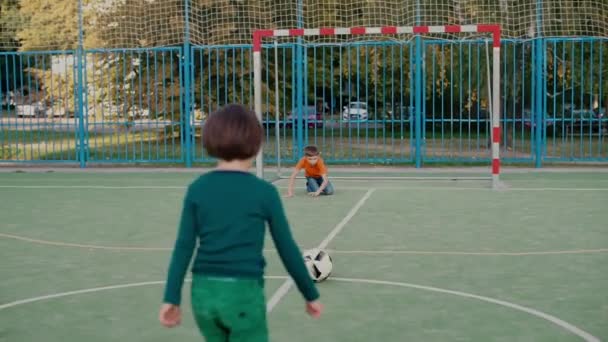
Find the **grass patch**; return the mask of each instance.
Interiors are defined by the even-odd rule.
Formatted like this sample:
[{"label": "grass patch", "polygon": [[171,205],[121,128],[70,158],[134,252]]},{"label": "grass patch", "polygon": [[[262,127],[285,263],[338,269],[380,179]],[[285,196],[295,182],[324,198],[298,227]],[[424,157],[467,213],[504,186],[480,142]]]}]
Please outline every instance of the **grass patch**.
[{"label": "grass patch", "polygon": [[[378,129],[317,128],[308,130],[305,143],[318,145],[326,161],[336,164],[411,164],[414,158],[415,142],[408,132],[388,132]],[[87,162],[114,163],[181,163],[184,158],[179,126],[169,125],[158,130],[134,131],[126,129],[110,133],[90,131],[87,137]],[[0,160],[15,161],[78,161],[78,138],[74,132],[47,130],[19,130],[14,129],[0,131]],[[490,157],[489,139],[487,135],[473,132],[449,132],[427,131],[421,144],[424,162],[454,166],[475,164],[486,165]],[[549,138],[543,152],[544,159],[556,161],[581,160],[608,160],[608,141],[607,137],[591,136],[593,137]],[[506,162],[526,162],[534,160],[536,155],[534,142],[525,131],[511,131],[509,135],[503,137],[501,159]],[[282,131],[279,140],[281,160],[286,163],[297,160],[300,156],[295,154],[296,141],[294,129]],[[273,130],[268,130],[264,147],[265,160],[271,163],[277,160],[277,141]],[[197,130],[192,148],[194,162],[208,163],[212,161],[203,150],[199,129]]]}]

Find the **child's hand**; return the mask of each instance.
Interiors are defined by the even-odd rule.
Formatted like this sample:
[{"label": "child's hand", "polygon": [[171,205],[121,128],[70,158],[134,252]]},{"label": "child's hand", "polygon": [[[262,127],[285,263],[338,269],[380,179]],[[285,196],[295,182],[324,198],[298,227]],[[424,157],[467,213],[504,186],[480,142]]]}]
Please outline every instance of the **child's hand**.
[{"label": "child's hand", "polygon": [[164,303],[161,307],[159,314],[159,320],[163,326],[170,328],[174,327],[180,324],[181,320],[181,311],[179,307],[175,305]]},{"label": "child's hand", "polygon": [[311,317],[315,318],[319,318],[323,310],[324,309],[322,304],[318,301],[314,301],[312,302],[307,302],[306,305],[306,311]]},{"label": "child's hand", "polygon": [[318,191],[309,193],[311,195],[309,196],[316,197],[320,196],[321,192],[322,191]]}]

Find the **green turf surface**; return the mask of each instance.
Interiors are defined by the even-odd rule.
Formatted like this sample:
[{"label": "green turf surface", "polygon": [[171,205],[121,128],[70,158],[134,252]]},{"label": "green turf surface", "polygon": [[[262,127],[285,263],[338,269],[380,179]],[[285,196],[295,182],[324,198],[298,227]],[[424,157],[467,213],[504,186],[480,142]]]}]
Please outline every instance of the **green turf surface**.
[{"label": "green turf surface", "polygon": [[[297,197],[284,201],[295,236],[303,249],[316,246],[332,232],[371,188],[375,191],[327,246],[335,262],[331,279],[319,285],[327,311],[319,322],[306,317],[301,297],[292,287],[268,316],[273,341],[556,341],[579,341],[584,339],[564,326],[563,322],[601,339],[608,339],[608,297],[604,294],[608,284],[608,173],[556,173],[508,174],[503,177],[509,189],[499,192],[490,190],[488,181],[335,180],[336,196],[312,199],[305,195],[299,180]],[[3,257],[0,287],[0,306],[20,300],[84,289],[151,282],[140,286],[106,289],[0,308],[0,341],[167,341],[200,341],[187,304],[182,328],[165,330],[155,321],[184,188],[197,173],[54,173],[0,173],[0,218],[0,249]],[[558,324],[522,311],[466,296],[482,296],[533,309],[561,320]],[[286,275],[269,238],[265,250],[268,275],[282,277]],[[284,282],[284,278],[266,280],[266,294],[269,299]],[[284,192],[287,182],[283,179],[275,184]],[[188,284],[183,290],[188,304]]]}]

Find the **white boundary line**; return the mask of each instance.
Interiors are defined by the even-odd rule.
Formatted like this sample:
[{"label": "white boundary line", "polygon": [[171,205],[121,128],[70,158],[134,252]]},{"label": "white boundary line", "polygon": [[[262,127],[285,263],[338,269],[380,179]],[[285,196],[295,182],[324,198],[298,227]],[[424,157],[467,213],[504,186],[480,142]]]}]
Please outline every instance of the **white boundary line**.
[{"label": "white boundary line", "polygon": [[547,255],[558,255],[581,254],[608,253],[608,248],[601,248],[597,249],[564,250],[548,251],[513,252],[475,252],[453,251],[430,251],[396,250],[328,250],[328,252],[339,254],[370,255],[436,255],[463,256],[524,256]]},{"label": "white boundary line", "polygon": [[527,313],[550,322],[579,337],[588,342],[600,342],[600,339],[577,327],[556,317],[540,311],[513,303],[501,300],[469,293],[465,292],[451,290],[428,286],[419,285],[408,283],[386,281],[367,279],[345,278],[331,278],[331,280],[355,283],[362,283],[378,285],[385,285],[403,287],[453,295],[462,297],[475,299],[486,302],[506,307]]},{"label": "white boundary line", "polygon": [[112,250],[125,251],[169,251],[173,248],[165,247],[147,247],[125,246],[108,246],[87,244],[73,243],[58,241],[52,241],[32,238],[15,235],[10,234],[0,233],[0,238],[4,238],[22,241],[36,244],[56,246],[63,247],[70,247],[86,249]]},{"label": "white boundary line", "polygon": [[[0,189],[75,189],[108,190],[147,190],[170,189],[175,189],[184,190],[188,186],[149,186],[145,185],[139,186],[126,186],[84,185],[0,185]],[[377,186],[373,189],[380,190],[415,190],[462,191],[480,191],[495,192],[492,188],[473,187],[446,187],[424,186],[393,186],[379,187]],[[560,191],[587,192],[608,191],[608,188],[586,188],[564,187],[549,187],[535,188],[509,187],[501,191],[506,192],[512,191],[531,192]],[[368,190],[369,187],[348,186],[346,187],[339,187],[340,190]],[[286,186],[277,186],[277,188],[286,189]]]},{"label": "white boundary line", "polygon": [[[343,219],[339,222],[319,245],[318,248],[322,249],[326,248],[329,244],[346,225],[364,204],[367,200],[373,193],[376,189],[369,189],[365,194],[351,209]],[[267,304],[267,312],[271,312],[281,299],[286,295],[293,284],[293,279],[287,279],[276,291],[271,297]]]},{"label": "white boundary line", "polygon": [[[331,277],[330,281],[392,286],[399,287],[408,288],[458,296],[477,300],[509,308],[529,314],[547,321],[579,337],[588,342],[600,342],[600,339],[581,329],[567,322],[556,317],[538,310],[513,303],[489,297],[477,295],[470,293],[434,287],[401,282],[375,280],[371,279],[345,278],[337,278]],[[46,295],[19,300],[0,305],[0,311],[14,307],[40,301],[76,295],[106,291],[111,290],[164,284],[164,281],[151,281],[144,282],[124,284],[78,290]],[[285,276],[265,276],[266,279],[290,279]],[[190,282],[190,279],[185,280]]]},{"label": "white boundary line", "polygon": [[144,190],[147,189],[153,190],[154,189],[185,189],[188,187],[186,185],[182,186],[151,186],[145,185],[139,186],[135,186],[97,185],[71,185],[65,184],[67,185],[0,185],[0,188],[28,189],[111,189],[115,190],[121,189],[125,190],[140,189]]},{"label": "white boundary line", "polygon": [[[598,253],[608,253],[608,248],[598,248],[596,249],[585,249],[565,250],[543,251],[513,252],[490,252],[458,251],[426,251],[404,250],[336,250],[328,249],[328,252],[339,254],[368,255],[397,255],[401,254],[406,255],[450,255],[454,256],[458,255],[465,256],[522,256],[545,255],[591,254]],[[0,233],[0,238],[4,238],[44,245],[63,247],[120,251],[172,251],[171,247],[148,247],[126,246],[110,246],[74,243],[38,239],[9,234]],[[265,252],[276,252],[276,249],[264,249]]]}]

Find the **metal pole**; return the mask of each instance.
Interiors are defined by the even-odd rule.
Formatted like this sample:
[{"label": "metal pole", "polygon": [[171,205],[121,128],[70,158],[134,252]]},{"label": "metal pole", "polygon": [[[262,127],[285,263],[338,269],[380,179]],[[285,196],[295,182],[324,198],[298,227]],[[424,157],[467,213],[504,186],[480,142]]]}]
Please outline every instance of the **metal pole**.
[{"label": "metal pole", "polygon": [[[262,121],[262,88],[261,75],[262,71],[261,66],[261,51],[254,50],[253,53],[254,77],[254,107],[256,115],[258,120]],[[260,178],[264,178],[263,161],[263,148],[261,148],[256,157],[256,175]]]},{"label": "metal pole", "polygon": [[[415,115],[414,119],[415,121],[415,167],[418,168],[422,167],[422,122],[423,118],[422,111],[423,84],[422,79],[423,65],[424,61],[422,41],[420,34],[417,34],[415,38],[415,94]],[[420,17],[421,13],[420,4],[420,0],[416,0],[416,24],[420,26]]]},{"label": "metal pole", "polygon": [[[303,55],[304,51],[303,46],[303,41],[301,37],[298,37],[296,44],[296,57],[295,55],[296,67],[295,74],[297,78],[296,89],[296,109],[297,113],[296,118],[296,130],[297,148],[296,155],[300,155],[303,153],[304,145],[303,108],[306,104],[305,103],[304,78],[306,77],[304,65],[305,61]],[[303,0],[298,0],[296,12],[297,26],[299,28],[303,28],[304,24],[303,13]]]},{"label": "metal pole", "polygon": [[536,24],[534,44],[535,54],[534,65],[536,86],[534,91],[535,93],[534,99],[535,117],[536,124],[535,129],[535,168],[542,168],[542,161],[544,146],[543,144],[544,140],[544,119],[543,106],[545,95],[543,87],[544,71],[544,57],[542,33],[542,0],[536,0]]},{"label": "metal pole", "polygon": [[274,45],[275,51],[275,114],[275,127],[276,143],[277,165],[277,178],[281,178],[281,165],[280,132],[280,118],[279,111],[280,107],[279,86],[279,70],[278,47],[278,43],[275,39]]},{"label": "metal pole", "polygon": [[78,118],[79,142],[79,151],[78,149],[79,156],[80,168],[86,168],[87,142],[85,138],[86,131],[85,124],[85,120],[87,116],[85,113],[84,92],[86,91],[84,84],[84,52],[83,39],[84,41],[83,32],[84,30],[83,25],[83,9],[82,0],[78,0],[78,44],[76,52],[77,85],[77,89],[78,113],[77,120]]},{"label": "metal pole", "polygon": [[192,167],[192,140],[191,121],[193,113],[192,111],[191,90],[191,77],[192,73],[191,52],[190,37],[189,14],[189,0],[184,0],[184,5],[185,15],[184,13],[185,27],[183,49],[184,58],[183,61],[184,64],[182,68],[183,72],[184,88],[184,101],[182,117],[181,118],[183,130],[182,136],[185,144],[184,155],[186,167],[188,168]]}]

